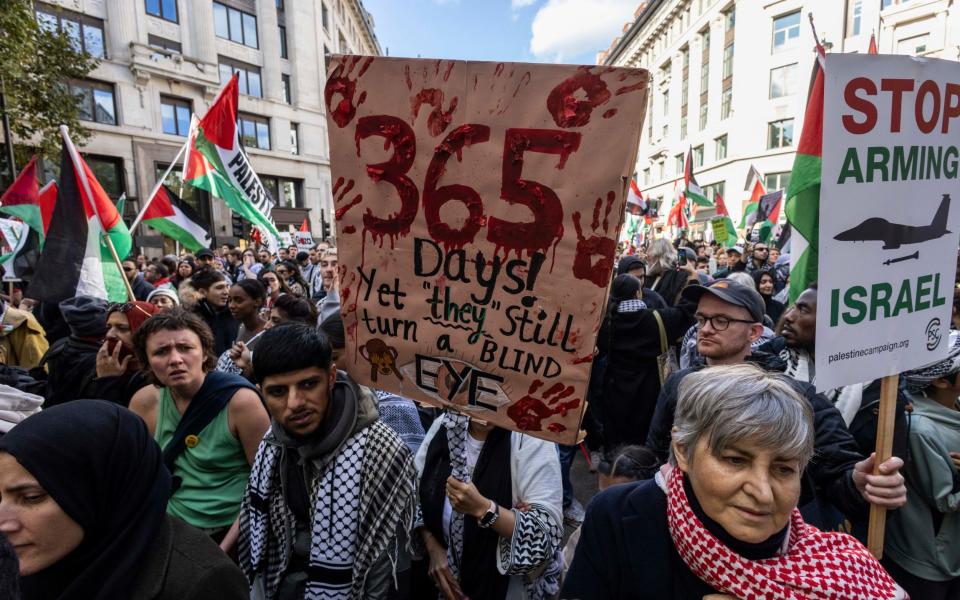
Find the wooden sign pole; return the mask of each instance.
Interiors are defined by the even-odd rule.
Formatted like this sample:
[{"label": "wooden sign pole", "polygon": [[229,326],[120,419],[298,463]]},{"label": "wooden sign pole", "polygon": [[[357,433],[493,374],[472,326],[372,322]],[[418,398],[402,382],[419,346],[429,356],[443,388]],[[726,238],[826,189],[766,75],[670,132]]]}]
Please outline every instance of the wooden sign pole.
[{"label": "wooden sign pole", "polygon": [[[873,474],[880,474],[879,468],[882,463],[891,457],[892,453],[898,384],[899,375],[891,375],[881,379],[881,394],[879,407],[877,437],[875,453],[876,459]],[[882,558],[884,542],[886,518],[886,509],[872,504],[870,508],[868,539],[868,549],[878,561]]]}]

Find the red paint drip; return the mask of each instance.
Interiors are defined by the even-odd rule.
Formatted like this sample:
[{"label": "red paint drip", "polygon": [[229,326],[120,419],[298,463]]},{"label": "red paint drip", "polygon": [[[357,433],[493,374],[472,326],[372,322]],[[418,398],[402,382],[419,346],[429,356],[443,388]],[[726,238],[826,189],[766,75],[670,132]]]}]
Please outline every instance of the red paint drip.
[{"label": "red paint drip", "polygon": [[450,61],[444,73],[443,77],[443,81],[447,81],[448,80],[455,65],[455,61]]},{"label": "red paint drip", "polygon": [[343,228],[343,233],[348,235],[356,233],[356,227],[352,225],[348,225]]},{"label": "red paint drip", "polygon": [[617,96],[638,90],[646,88],[646,81],[642,81],[635,84],[629,86],[625,86],[617,89],[615,93]]},{"label": "red paint drip", "polygon": [[363,91],[360,95],[358,99],[357,103],[358,107],[359,105],[364,103],[367,97],[367,92]]},{"label": "red paint drip", "polygon": [[495,68],[494,73],[495,76],[499,76],[503,73],[504,69],[504,63],[498,63]]},{"label": "red paint drip", "polygon": [[405,82],[408,90],[412,90],[412,83],[410,69],[410,65],[405,65],[404,70],[405,78]]},{"label": "red paint drip", "polygon": [[512,97],[515,98],[519,92],[521,87],[528,84],[531,80],[531,74],[528,70],[520,79],[519,82],[514,91]]},{"label": "red paint drip", "polygon": [[618,109],[614,108],[615,109],[610,109],[604,112],[602,116],[604,119],[608,119],[616,115],[618,111]]},{"label": "red paint drip", "polygon": [[474,76],[474,80],[473,89],[476,90],[478,83],[478,74],[475,74]]},{"label": "red paint drip", "polygon": [[575,365],[589,363],[593,361],[593,354],[591,353],[579,358],[578,358],[571,362],[572,365]]},{"label": "red paint drip", "polygon": [[[558,126],[565,128],[582,126],[588,123],[593,109],[607,102],[611,96],[606,84],[600,77],[590,72],[589,67],[579,67],[574,75],[557,85],[548,96],[546,105],[549,112]],[[574,94],[581,89],[586,95],[586,100],[580,100]]]}]

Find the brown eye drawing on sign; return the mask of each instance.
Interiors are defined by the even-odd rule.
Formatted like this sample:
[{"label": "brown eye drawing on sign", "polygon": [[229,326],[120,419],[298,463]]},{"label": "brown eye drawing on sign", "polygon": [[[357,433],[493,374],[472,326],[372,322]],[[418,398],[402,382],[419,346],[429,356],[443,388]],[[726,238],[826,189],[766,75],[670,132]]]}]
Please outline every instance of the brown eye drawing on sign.
[{"label": "brown eye drawing on sign", "polygon": [[367,341],[365,345],[360,348],[360,355],[371,364],[371,380],[376,382],[379,374],[386,376],[393,374],[401,381],[402,377],[396,366],[396,359],[398,355],[398,351],[391,346],[389,346],[382,340],[378,338],[374,338]]}]

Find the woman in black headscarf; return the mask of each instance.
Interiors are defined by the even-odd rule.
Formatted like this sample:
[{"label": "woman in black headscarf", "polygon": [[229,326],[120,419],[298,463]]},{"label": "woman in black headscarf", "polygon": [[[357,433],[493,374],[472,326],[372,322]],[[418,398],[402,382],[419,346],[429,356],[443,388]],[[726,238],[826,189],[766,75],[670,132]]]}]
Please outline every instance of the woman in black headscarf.
[{"label": "woman in black headscarf", "polygon": [[165,513],[172,478],[162,462],[161,453],[142,420],[117,404],[99,400],[79,400],[47,409],[23,421],[0,439],[0,527],[18,552],[23,599],[110,600],[121,598],[176,600],[211,598],[241,599],[250,597],[243,574],[207,536]]},{"label": "woman in black headscarf", "polygon": [[778,301],[773,299],[775,292],[775,275],[772,269],[755,270],[752,274],[757,289],[764,301],[765,307],[765,313],[771,320],[771,329],[776,326],[785,310],[784,304]]},{"label": "woman in black headscarf", "polygon": [[693,312],[696,306],[682,299],[674,306],[655,310],[648,308],[643,299],[640,281],[632,275],[622,274],[613,279],[607,313],[598,335],[597,343],[599,355],[607,357],[608,362],[603,381],[602,414],[606,453],[611,456],[621,445],[644,444],[662,383],[657,358],[666,346],[672,346],[693,323]]}]

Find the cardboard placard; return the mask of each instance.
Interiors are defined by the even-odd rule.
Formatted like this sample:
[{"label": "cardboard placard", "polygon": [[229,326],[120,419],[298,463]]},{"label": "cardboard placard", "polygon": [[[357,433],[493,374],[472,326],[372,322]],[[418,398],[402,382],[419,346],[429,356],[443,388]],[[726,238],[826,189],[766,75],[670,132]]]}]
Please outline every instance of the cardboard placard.
[{"label": "cardboard placard", "polygon": [[313,233],[298,231],[294,233],[295,243],[300,251],[309,251],[315,244],[311,234]]},{"label": "cardboard placard", "polygon": [[331,60],[326,88],[335,214],[337,222],[342,311],[347,338],[346,355],[337,363],[359,382],[438,406],[449,406],[506,428],[569,444],[576,440],[619,233],[624,217],[626,187],[633,172],[646,101],[648,73],[641,69],[336,56]]}]

